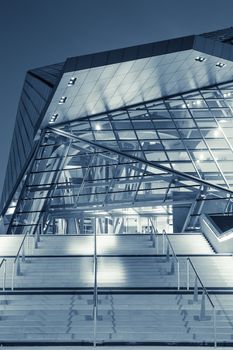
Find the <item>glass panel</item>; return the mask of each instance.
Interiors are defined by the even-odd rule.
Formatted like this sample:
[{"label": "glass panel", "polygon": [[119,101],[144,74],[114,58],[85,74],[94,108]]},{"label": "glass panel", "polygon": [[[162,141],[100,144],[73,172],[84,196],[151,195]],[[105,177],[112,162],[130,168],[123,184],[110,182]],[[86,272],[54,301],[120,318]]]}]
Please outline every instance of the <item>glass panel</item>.
[{"label": "glass panel", "polygon": [[136,131],[138,138],[141,140],[146,139],[144,140],[149,139],[156,139],[158,138],[156,132],[153,130],[142,130],[140,131]]},{"label": "glass panel", "polygon": [[135,135],[134,131],[116,131],[117,136],[118,134],[119,139],[123,140],[126,139],[136,139],[136,135]]}]

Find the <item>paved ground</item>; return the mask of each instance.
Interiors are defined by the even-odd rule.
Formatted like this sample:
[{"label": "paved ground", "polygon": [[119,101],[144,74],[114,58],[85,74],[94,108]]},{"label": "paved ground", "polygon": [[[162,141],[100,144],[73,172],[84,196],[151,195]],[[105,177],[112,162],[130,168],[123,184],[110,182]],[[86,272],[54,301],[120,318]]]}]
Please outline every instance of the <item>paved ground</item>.
[{"label": "paved ground", "polygon": [[[214,348],[215,347],[211,347],[203,346],[202,347],[196,346],[192,347],[194,346],[189,347],[187,346],[183,347],[177,346],[97,346],[96,349],[99,350],[201,350],[199,349],[206,350],[213,350]],[[95,349],[91,346],[21,346],[17,347],[19,346],[10,347],[0,346],[0,350],[91,350]],[[215,349],[220,350],[232,350],[233,348],[233,347],[218,347]]]}]

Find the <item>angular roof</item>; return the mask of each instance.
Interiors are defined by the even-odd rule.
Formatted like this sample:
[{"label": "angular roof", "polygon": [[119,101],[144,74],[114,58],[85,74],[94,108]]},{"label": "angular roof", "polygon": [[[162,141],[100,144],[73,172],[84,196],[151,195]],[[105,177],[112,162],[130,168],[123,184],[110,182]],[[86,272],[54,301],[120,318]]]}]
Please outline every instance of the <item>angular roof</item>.
[{"label": "angular roof", "polygon": [[[224,30],[201,35],[195,35],[125,48],[69,58],[65,62],[62,76],[42,122],[42,127],[47,126],[52,114],[58,114],[57,123],[84,117],[127,106],[150,100],[185,92],[228,81],[232,79],[233,59],[233,48],[229,40],[233,35],[233,29]],[[76,78],[75,85],[67,86],[71,77]],[[66,97],[65,104],[59,104],[60,97]],[[204,58],[203,62],[197,61],[198,56]],[[227,38],[227,42],[220,41],[222,37]],[[219,62],[222,67],[218,66]]]}]

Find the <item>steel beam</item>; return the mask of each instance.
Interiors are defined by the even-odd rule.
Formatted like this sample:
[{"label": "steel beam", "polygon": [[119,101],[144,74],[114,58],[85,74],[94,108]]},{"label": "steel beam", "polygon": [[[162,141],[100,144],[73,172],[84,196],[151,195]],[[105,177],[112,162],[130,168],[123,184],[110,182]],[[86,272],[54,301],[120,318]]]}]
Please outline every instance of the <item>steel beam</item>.
[{"label": "steel beam", "polygon": [[230,194],[233,195],[233,190],[231,190],[227,188],[221,187],[223,186],[213,184],[207,181],[185,173],[183,173],[177,170],[169,168],[160,164],[156,162],[152,162],[145,159],[140,158],[136,156],[130,155],[118,150],[113,149],[107,146],[102,146],[104,145],[97,144],[93,141],[87,140],[62,130],[55,128],[49,127],[48,130],[62,136],[66,137],[70,139],[77,140],[81,142],[86,143],[97,148],[101,149],[105,151],[111,152],[132,160],[146,164],[151,167],[156,169],[170,173],[182,178],[186,180],[189,180],[199,184],[207,186],[216,190],[222,191]]}]

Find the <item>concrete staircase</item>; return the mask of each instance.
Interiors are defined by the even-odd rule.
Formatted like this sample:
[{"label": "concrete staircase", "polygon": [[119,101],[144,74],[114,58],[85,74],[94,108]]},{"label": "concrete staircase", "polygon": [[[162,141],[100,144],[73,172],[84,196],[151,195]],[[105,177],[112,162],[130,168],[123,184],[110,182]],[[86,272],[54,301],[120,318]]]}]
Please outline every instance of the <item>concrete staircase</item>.
[{"label": "concrete staircase", "polygon": [[[110,343],[115,342],[126,343],[186,343],[212,343],[214,338],[213,325],[213,312],[207,304],[206,308],[206,320],[199,321],[200,307],[200,302],[193,304],[192,295],[156,294],[147,294],[143,293],[133,294],[119,294],[109,293],[98,295],[97,339],[98,343]],[[29,342],[35,343],[39,342],[54,343],[65,342],[90,343],[93,339],[93,294],[68,294],[14,294],[6,296],[0,295],[1,308],[0,313],[0,343]],[[212,295],[216,307],[217,317],[217,339],[221,342],[232,342],[233,306],[232,296],[227,295]]]},{"label": "concrete staircase", "polygon": [[[41,236],[41,240],[37,249],[34,249],[34,238],[31,236],[25,239],[25,253],[31,255],[48,256],[85,255],[93,255],[94,247],[94,239],[93,235],[46,235]],[[126,234],[124,235],[103,235],[97,236],[97,251],[99,255],[155,255],[158,250],[154,248],[149,234]],[[168,234],[169,238],[177,254],[183,254],[187,255],[196,254],[213,254],[213,250],[202,234],[190,234]],[[22,240],[21,236],[0,235],[0,256],[15,256]],[[163,254],[163,241],[162,234],[158,234],[158,245],[159,247],[158,254]]]},{"label": "concrete staircase", "polygon": [[[174,272],[170,271],[172,259],[168,261],[166,255],[162,255],[163,236],[159,235],[159,252],[153,247],[149,235],[138,235],[97,236],[98,256],[98,310],[96,339],[99,344],[161,344],[165,345],[172,344],[213,344],[214,335],[213,328],[213,315],[211,307],[206,298],[206,311],[204,320],[200,320],[201,295],[198,302],[193,302],[194,274],[190,268],[190,291],[186,291],[187,259],[189,255],[204,284],[212,292],[211,297],[215,305],[217,322],[217,340],[223,344],[233,344],[233,300],[231,292],[233,288],[233,257],[216,255],[202,234],[170,234],[169,238],[178,257],[180,265],[181,290],[177,293],[177,267],[174,263]],[[0,344],[17,344],[30,343],[34,345],[57,344],[91,344],[93,340],[93,288],[94,282],[93,259],[93,236],[42,236],[37,249],[34,248],[34,240],[31,236],[25,244],[26,261],[21,264],[21,274],[14,277],[14,291],[10,292],[13,261],[23,237],[0,237],[0,253],[7,258],[7,275],[6,282],[7,292],[0,292]],[[3,276],[3,270],[0,270],[0,286]],[[216,289],[225,289],[216,294]]]},{"label": "concrete staircase", "polygon": [[[98,258],[98,274],[97,278],[99,287],[110,288],[176,288],[177,286],[177,266],[175,262],[174,266],[174,273],[171,272],[171,266],[172,260],[168,261],[165,256],[106,256],[102,256]],[[25,263],[21,263],[21,274],[14,277],[14,288],[37,288],[41,289],[46,288],[92,288],[94,279],[93,270],[93,258],[84,256],[72,257],[56,257],[35,256],[27,258]],[[233,288],[233,260],[232,256],[211,255],[205,256],[192,256],[192,261],[206,287],[216,289]],[[183,256],[179,257],[181,287],[186,289],[187,271],[187,258]],[[13,264],[13,258],[7,258],[7,274],[6,283],[7,289],[11,287],[12,268]],[[194,287],[194,273],[190,268],[190,286]],[[0,272],[0,287],[3,276],[3,269]]]}]

